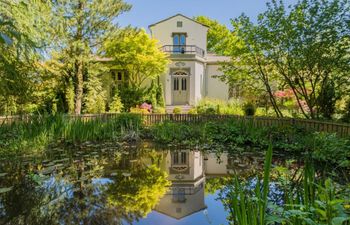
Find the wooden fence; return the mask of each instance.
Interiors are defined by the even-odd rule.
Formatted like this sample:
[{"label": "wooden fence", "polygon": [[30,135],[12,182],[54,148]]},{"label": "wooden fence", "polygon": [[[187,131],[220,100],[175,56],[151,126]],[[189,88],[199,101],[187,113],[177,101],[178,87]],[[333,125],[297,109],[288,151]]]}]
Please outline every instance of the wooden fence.
[{"label": "wooden fence", "polygon": [[[211,121],[220,121],[230,119],[245,123],[248,123],[255,127],[274,126],[293,126],[303,128],[309,131],[314,131],[334,133],[341,137],[350,137],[350,124],[339,123],[323,121],[303,119],[286,118],[266,117],[253,117],[229,115],[204,115],[200,114],[196,115],[188,114],[144,114],[140,116],[142,116],[145,125],[148,126],[166,121],[183,122],[193,123]],[[65,115],[70,119],[79,119],[84,121],[88,121],[96,118],[108,120],[119,116],[121,114],[84,114],[80,115]],[[29,122],[34,118],[31,116],[10,116],[6,117],[0,117],[0,124],[8,124],[19,121]]]}]

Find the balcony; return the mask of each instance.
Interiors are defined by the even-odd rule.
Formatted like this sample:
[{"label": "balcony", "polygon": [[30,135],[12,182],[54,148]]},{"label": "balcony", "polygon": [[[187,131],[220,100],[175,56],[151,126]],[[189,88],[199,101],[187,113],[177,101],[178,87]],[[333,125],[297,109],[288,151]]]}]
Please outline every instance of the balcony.
[{"label": "balcony", "polygon": [[202,49],[194,45],[165,45],[160,49],[165,52],[171,54],[194,54],[201,57],[204,57],[205,53],[206,52]]}]

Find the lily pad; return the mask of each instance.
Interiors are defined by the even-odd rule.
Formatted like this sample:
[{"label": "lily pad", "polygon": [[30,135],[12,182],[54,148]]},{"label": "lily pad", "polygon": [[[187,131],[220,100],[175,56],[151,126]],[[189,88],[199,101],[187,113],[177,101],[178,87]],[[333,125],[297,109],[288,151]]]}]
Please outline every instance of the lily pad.
[{"label": "lily pad", "polygon": [[0,188],[0,194],[8,192],[12,190],[14,188],[12,187],[7,187],[5,188]]}]

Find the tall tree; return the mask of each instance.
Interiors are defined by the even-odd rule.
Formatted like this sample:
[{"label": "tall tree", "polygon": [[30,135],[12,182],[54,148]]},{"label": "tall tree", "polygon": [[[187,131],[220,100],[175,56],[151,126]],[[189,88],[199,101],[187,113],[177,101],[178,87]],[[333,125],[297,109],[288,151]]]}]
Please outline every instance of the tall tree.
[{"label": "tall tree", "polygon": [[[350,16],[350,5],[348,0],[333,0],[329,1],[311,0],[304,0],[294,5],[288,13],[283,4],[274,0],[268,6],[268,10],[259,17],[258,26],[261,37],[259,40],[265,58],[269,60],[271,64],[275,66],[279,76],[293,91],[302,112],[308,118],[315,118],[319,117],[320,113],[319,109],[324,107],[317,105],[323,101],[318,101],[320,95],[326,92],[325,89],[329,88],[329,82],[334,82],[348,76],[350,61],[348,56],[350,49],[350,26],[349,22]],[[307,106],[307,110],[303,109],[301,102],[304,101]]]},{"label": "tall tree", "polygon": [[242,48],[230,47],[239,51],[231,51],[233,60],[231,65],[226,69],[233,74],[248,74],[259,79],[263,84],[277,115],[282,116],[281,112],[274,96],[274,90],[283,86],[291,88],[301,111],[306,118],[318,118],[321,111],[329,113],[333,110],[325,110],[326,105],[320,105],[326,101],[320,101],[322,95],[326,93],[332,82],[339,89],[349,83],[348,75],[350,60],[349,56],[350,48],[350,5],[348,0],[334,0],[330,1],[316,0],[303,0],[286,10],[282,1],[273,0],[268,5],[267,11],[259,15],[257,23],[253,24],[244,14],[233,22],[238,37],[242,39],[244,44]]},{"label": "tall tree", "polygon": [[223,69],[226,75],[225,78],[230,82],[239,84],[250,91],[262,96],[267,96],[275,112],[277,117],[283,117],[283,113],[282,113],[273,92],[277,89],[280,82],[276,74],[276,69],[269,59],[265,57],[262,43],[261,42],[262,39],[260,27],[253,24],[248,17],[243,15],[235,20],[232,20],[232,24],[234,28],[234,33],[238,40],[236,45],[230,46],[230,51],[231,61],[229,64],[225,65]]},{"label": "tall tree", "polygon": [[[33,0],[23,1],[5,1],[1,0],[0,3],[0,89],[0,113],[22,113],[26,111],[26,107],[37,100],[34,94],[37,85],[42,81],[37,71],[39,66],[37,62],[42,58],[42,54],[43,48],[48,40],[45,23],[49,14],[50,5],[42,2]],[[14,106],[10,110],[9,105]]]},{"label": "tall tree", "polygon": [[[86,73],[89,69],[88,65],[95,60],[96,49],[109,37],[118,30],[116,22],[116,18],[122,13],[129,10],[132,7],[121,0],[106,0],[102,1],[98,0],[55,0],[53,14],[56,19],[57,34],[59,34],[60,40],[59,46],[61,50],[61,54],[67,54],[66,60],[62,63],[69,65],[69,69],[68,73],[73,79],[75,97],[74,98],[74,110],[75,114],[80,114],[82,110],[82,103],[84,91],[84,82],[87,78]],[[90,77],[94,75],[89,72]]]}]

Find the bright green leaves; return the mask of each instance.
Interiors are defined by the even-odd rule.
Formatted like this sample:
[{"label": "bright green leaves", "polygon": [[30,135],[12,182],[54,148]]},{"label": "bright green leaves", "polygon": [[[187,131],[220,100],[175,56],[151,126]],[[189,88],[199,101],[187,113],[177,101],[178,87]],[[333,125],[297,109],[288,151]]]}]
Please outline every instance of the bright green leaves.
[{"label": "bright green leaves", "polygon": [[104,44],[104,51],[106,52],[106,56],[112,58],[114,62],[113,66],[119,68],[123,68],[128,71],[129,79],[129,83],[136,88],[141,88],[146,80],[153,80],[165,72],[169,62],[165,53],[160,50],[157,41],[149,37],[149,36],[144,30],[130,29],[127,28],[115,36],[110,37]]}]

